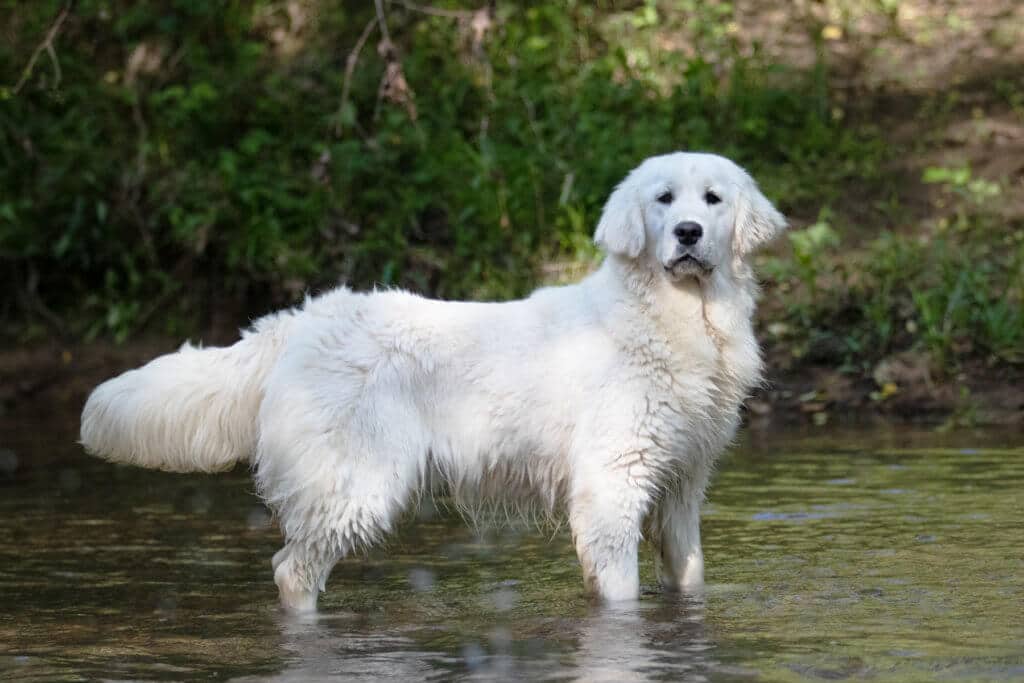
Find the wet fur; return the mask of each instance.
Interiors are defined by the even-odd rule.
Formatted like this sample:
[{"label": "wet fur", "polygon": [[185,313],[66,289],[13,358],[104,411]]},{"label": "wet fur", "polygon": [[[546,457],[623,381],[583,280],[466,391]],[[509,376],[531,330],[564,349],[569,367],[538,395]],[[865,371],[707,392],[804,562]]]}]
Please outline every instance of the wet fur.
[{"label": "wet fur", "polygon": [[[525,300],[502,303],[441,302],[400,291],[357,293],[342,287],[259,321],[231,348],[203,349],[189,347],[104,383],[92,393],[82,416],[82,442],[89,451],[114,461],[177,471],[217,471],[249,459],[260,494],[277,515],[286,543],[271,561],[285,607],[312,610],[335,561],[357,549],[380,542],[417,498],[442,486],[470,516],[485,503],[538,509],[545,517],[567,513],[587,587],[608,601],[638,597],[637,547],[644,529],[660,549],[663,584],[675,590],[700,586],[703,574],[698,511],[713,463],[735,434],[741,402],[761,375],[761,362],[751,323],[757,291],[745,257],[784,227],[784,221],[744,171],[720,156],[681,153],[648,159],[611,194],[594,238],[609,254],[599,269],[577,285],[540,289]],[[702,269],[674,266],[680,248],[668,232],[678,220],[700,220],[706,233],[693,252]],[[714,186],[724,206],[701,204],[702,191]],[[679,194],[670,206],[654,199],[664,186]]]}]

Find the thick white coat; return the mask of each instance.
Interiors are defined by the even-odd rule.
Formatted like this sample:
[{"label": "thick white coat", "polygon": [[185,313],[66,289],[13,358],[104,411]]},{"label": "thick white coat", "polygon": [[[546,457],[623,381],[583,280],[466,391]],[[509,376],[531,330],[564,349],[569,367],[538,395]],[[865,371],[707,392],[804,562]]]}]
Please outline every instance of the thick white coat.
[{"label": "thick white coat", "polygon": [[[88,450],[110,460],[176,471],[216,471],[250,458],[260,493],[276,513],[287,543],[272,561],[283,604],[295,610],[313,609],[334,562],[355,549],[379,541],[420,494],[442,483],[468,508],[485,501],[539,504],[547,512],[566,510],[587,586],[608,601],[638,597],[637,546],[645,529],[660,550],[662,582],[673,590],[697,587],[704,579],[698,511],[713,463],[735,434],[742,400],[760,379],[761,363],[751,324],[757,288],[745,258],[786,224],[745,172],[723,157],[679,152],[647,160],[612,193],[594,237],[609,253],[600,269],[576,285],[540,289],[524,300],[502,303],[441,302],[400,291],[357,293],[343,287],[261,320],[233,347],[208,349],[188,347],[104,383],[91,394],[82,417],[82,441]],[[696,244],[683,244],[676,227],[685,222],[703,227]]]}]

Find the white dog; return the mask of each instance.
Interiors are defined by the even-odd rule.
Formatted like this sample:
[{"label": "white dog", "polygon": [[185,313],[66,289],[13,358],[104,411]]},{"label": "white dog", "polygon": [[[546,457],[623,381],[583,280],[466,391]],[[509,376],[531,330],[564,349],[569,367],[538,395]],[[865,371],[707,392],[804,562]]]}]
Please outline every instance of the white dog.
[{"label": "white dog", "polygon": [[746,258],[785,227],[785,221],[743,170],[725,158],[707,154],[677,153],[647,159],[614,189],[593,238],[608,253],[602,267],[577,285],[540,289],[524,300],[501,303],[441,302],[398,291],[355,293],[343,287],[306,301],[302,307],[261,318],[232,347],[203,349],[187,346],[98,386],[83,409],[81,439],[87,450],[110,460],[172,471],[219,471],[249,460],[260,492],[277,515],[286,543],[271,561],[283,605],[296,611],[312,610],[333,566],[342,557],[385,536],[418,495],[438,482],[461,502],[501,499],[528,500],[567,514],[587,587],[607,601],[634,599],[639,595],[638,545],[645,531],[660,549],[662,584],[671,589],[690,590],[704,581],[698,512],[712,465],[737,430],[741,403],[761,376],[761,360],[752,325],[757,286]]}]

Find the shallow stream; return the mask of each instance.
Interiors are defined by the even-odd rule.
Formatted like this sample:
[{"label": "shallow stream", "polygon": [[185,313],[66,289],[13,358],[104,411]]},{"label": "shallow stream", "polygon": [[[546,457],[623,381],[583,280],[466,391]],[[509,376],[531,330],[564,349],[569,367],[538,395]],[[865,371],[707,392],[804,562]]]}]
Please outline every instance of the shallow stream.
[{"label": "shallow stream", "polygon": [[956,434],[866,429],[786,434],[749,433],[720,465],[702,521],[709,584],[701,596],[673,597],[657,591],[649,551],[644,553],[642,601],[628,608],[606,610],[587,601],[566,530],[470,528],[454,514],[428,507],[384,548],[342,562],[333,573],[317,618],[293,619],[278,612],[269,561],[280,541],[243,468],[222,476],[173,475],[119,467],[88,458],[73,444],[39,426],[0,431],[0,680],[113,679],[347,680],[533,679],[542,680],[1024,680],[1024,434]]}]

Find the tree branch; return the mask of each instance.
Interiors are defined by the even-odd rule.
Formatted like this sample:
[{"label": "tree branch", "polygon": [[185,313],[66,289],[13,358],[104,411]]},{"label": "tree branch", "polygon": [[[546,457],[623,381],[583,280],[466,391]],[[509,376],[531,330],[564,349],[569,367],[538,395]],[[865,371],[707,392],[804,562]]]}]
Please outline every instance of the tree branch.
[{"label": "tree branch", "polygon": [[44,50],[48,55],[53,65],[55,76],[54,89],[58,86],[62,78],[62,73],[53,44],[63,24],[71,9],[72,3],[68,2],[61,10],[48,31],[42,43],[38,45],[34,51],[19,80],[12,90],[13,94],[18,94],[32,74],[36,62]]},{"label": "tree branch", "polygon": [[417,112],[414,99],[414,94],[407,82],[397,47],[391,40],[385,13],[384,0],[375,0],[378,23],[381,33],[381,40],[377,47],[379,55],[384,59],[386,65],[385,72],[379,85],[374,114],[374,121],[378,120],[382,103],[385,98],[394,103],[403,105],[414,125],[417,119]]},{"label": "tree branch", "polygon": [[393,44],[391,42],[389,31],[387,26],[383,3],[383,0],[375,0],[375,4],[377,16],[377,20],[381,31],[383,41],[389,45]]},{"label": "tree branch", "polygon": [[379,24],[379,19],[376,17],[367,23],[357,42],[347,57],[341,97],[338,112],[338,120],[335,126],[335,134],[340,135],[343,129],[343,121],[344,111],[349,100],[351,87],[351,81],[361,52],[373,30]]},{"label": "tree branch", "polygon": [[468,19],[474,15],[474,11],[462,10],[451,10],[422,5],[405,0],[395,0],[393,1],[409,10],[432,16],[461,19]]}]

